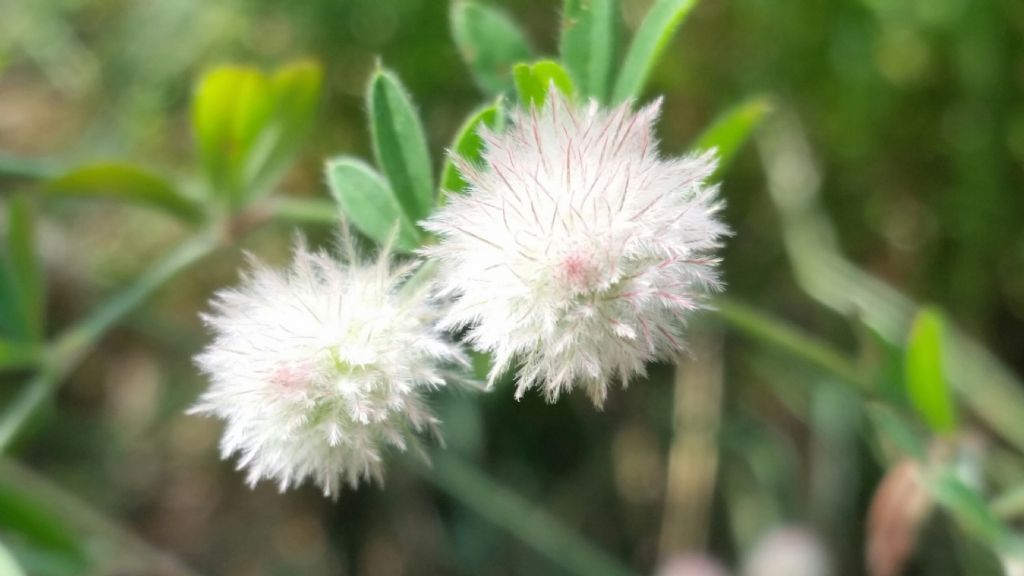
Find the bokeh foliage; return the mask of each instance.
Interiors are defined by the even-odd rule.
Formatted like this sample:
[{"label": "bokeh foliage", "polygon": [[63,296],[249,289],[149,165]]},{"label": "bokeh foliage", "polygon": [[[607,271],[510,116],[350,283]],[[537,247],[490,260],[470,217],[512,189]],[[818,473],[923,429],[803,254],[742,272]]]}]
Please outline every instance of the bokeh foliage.
[{"label": "bokeh foliage", "polygon": [[[704,542],[686,543],[736,561],[761,533],[779,523],[803,523],[825,536],[842,575],[863,573],[864,525],[873,490],[896,460],[944,452],[927,485],[941,512],[923,532],[912,574],[976,574],[992,568],[993,554],[1015,551],[1013,490],[1024,481],[1024,422],[1016,418],[1013,372],[992,370],[986,347],[1019,374],[1024,367],[1024,198],[1023,7],[1003,0],[935,0],[810,2],[627,0],[614,12],[610,1],[435,2],[428,0],[303,1],[5,2],[0,23],[0,144],[5,225],[0,278],[0,348],[3,394],[13,401],[46,336],[60,334],[174,244],[226,212],[252,207],[241,228],[274,213],[304,219],[310,207],[277,200],[329,198],[366,209],[365,196],[379,200],[355,226],[370,239],[382,242],[401,213],[400,249],[421,241],[413,223],[433,206],[436,173],[451,192],[460,186],[440,151],[475,149],[460,126],[475,108],[520,85],[520,96],[556,75],[542,60],[560,55],[578,94],[611,101],[665,94],[662,146],[672,154],[715,142],[735,163],[721,176],[728,220],[737,233],[724,254],[730,293],[719,313],[732,326],[718,347],[696,348],[694,361],[720,361],[724,377],[717,484],[707,496],[710,528]],[[225,250],[182,272],[215,241],[203,236],[164,270],[177,278],[90,353],[18,446],[18,459],[207,573],[560,573],[547,557],[449,496],[396,467],[385,489],[347,494],[337,507],[325,506],[312,491],[278,497],[270,486],[250,492],[214,454],[218,426],[181,414],[202,386],[188,360],[205,338],[195,316],[212,289],[234,281],[239,256]],[[673,438],[671,373],[656,366],[649,381],[615,393],[605,412],[594,413],[580,397],[551,406],[532,396],[514,404],[507,385],[486,396],[447,395],[438,399],[452,453],[465,457],[632,569],[648,573],[657,562]],[[9,541],[14,557],[41,573],[76,573],[83,544],[28,512],[29,536]],[[244,238],[244,248],[281,257],[291,228],[272,225]],[[84,521],[94,537],[84,547],[111,555],[134,540]],[[0,506],[9,521],[32,496],[4,491]],[[81,201],[99,195],[167,209],[172,218],[118,203]],[[772,113],[756,146],[738,146],[769,108]],[[305,226],[315,241],[331,241],[330,226]],[[24,479],[24,471],[7,462],[0,481]],[[709,313],[693,326],[697,334],[719,321]],[[913,301],[932,302],[943,313],[917,312]],[[500,123],[500,102],[478,121]],[[522,502],[494,495],[512,514]],[[312,91],[324,99],[313,122]]]}]

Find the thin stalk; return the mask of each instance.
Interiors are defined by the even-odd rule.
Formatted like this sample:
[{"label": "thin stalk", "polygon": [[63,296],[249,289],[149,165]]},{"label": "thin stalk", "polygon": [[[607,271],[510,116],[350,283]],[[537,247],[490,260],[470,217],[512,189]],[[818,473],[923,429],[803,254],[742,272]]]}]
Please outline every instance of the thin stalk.
[{"label": "thin stalk", "polygon": [[635,576],[633,572],[618,560],[584,539],[550,515],[541,507],[505,487],[474,466],[449,453],[439,453],[432,456],[433,466],[411,464],[411,468],[424,479],[464,506],[473,510],[487,520],[518,538],[524,543],[568,572],[582,576]]},{"label": "thin stalk", "polygon": [[868,384],[853,360],[841,352],[802,332],[786,322],[771,316],[737,300],[725,297],[717,297],[714,302],[721,318],[732,327],[760,341],[773,346],[818,367],[850,384],[854,385],[862,392],[868,391]]},{"label": "thin stalk", "polygon": [[59,372],[51,367],[44,367],[19,391],[0,417],[0,454],[5,453],[24,426],[41,407],[51,395],[61,381]]},{"label": "thin stalk", "polygon": [[1024,485],[1018,485],[993,499],[991,503],[991,508],[994,514],[1001,519],[1006,520],[1012,520],[1024,517]]},{"label": "thin stalk", "polygon": [[110,297],[91,314],[65,332],[51,347],[51,357],[42,370],[19,392],[14,401],[0,417],[0,453],[4,453],[23,427],[51,396],[61,382],[78,364],[84,356],[109,329],[142,303],[160,287],[181,271],[208,254],[218,247],[217,237],[212,230],[201,232],[181,244],[153,267],[137,278],[134,282]]},{"label": "thin stalk", "polygon": [[39,180],[51,178],[57,174],[59,169],[57,164],[47,160],[0,154],[0,178],[11,178],[35,180]]},{"label": "thin stalk", "polygon": [[335,203],[329,200],[310,198],[274,197],[266,200],[266,206],[274,219],[291,223],[320,225],[337,226],[340,218],[340,213]]},{"label": "thin stalk", "polygon": [[[195,572],[173,557],[159,550],[92,509],[90,505],[40,475],[9,459],[0,459],[0,483],[16,486],[19,493],[34,504],[48,511],[55,518],[60,518],[62,523],[77,532],[88,535],[88,544],[85,548],[100,556],[97,560],[103,565],[92,567],[95,573],[124,574],[157,573],[169,576],[199,576]],[[117,554],[105,553],[117,549]]]},{"label": "thin stalk", "polygon": [[704,550],[708,543],[712,499],[718,475],[718,438],[721,425],[724,371],[721,344],[721,326],[715,323],[697,333],[691,343],[693,357],[680,360],[674,370],[674,435],[668,455],[668,470],[665,488],[665,499],[660,542],[660,555],[663,561],[679,553]]}]

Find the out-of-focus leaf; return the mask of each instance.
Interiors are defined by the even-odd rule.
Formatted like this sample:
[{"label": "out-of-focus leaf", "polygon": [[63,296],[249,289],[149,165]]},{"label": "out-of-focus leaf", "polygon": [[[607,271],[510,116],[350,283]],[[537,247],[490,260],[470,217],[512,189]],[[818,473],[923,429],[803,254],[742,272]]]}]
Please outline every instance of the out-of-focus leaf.
[{"label": "out-of-focus leaf", "polygon": [[0,576],[25,576],[25,573],[19,565],[13,555],[2,541],[0,541]]},{"label": "out-of-focus leaf", "polygon": [[0,371],[15,369],[26,367],[31,365],[37,361],[39,357],[39,349],[35,344],[21,342],[0,338]]},{"label": "out-of-focus leaf", "polygon": [[481,108],[469,117],[459,130],[449,151],[449,156],[445,162],[441,177],[441,188],[439,202],[443,202],[446,195],[450,193],[459,193],[465,190],[467,184],[453,161],[452,155],[456,155],[466,162],[475,163],[480,161],[483,148],[483,141],[479,134],[479,130],[485,126],[494,130],[500,130],[504,123],[504,115],[502,106],[499,102]]},{"label": "out-of-focus leaf", "polygon": [[353,158],[343,157],[328,161],[326,168],[326,178],[331,191],[343,213],[360,232],[380,244],[388,242],[394,234],[394,247],[400,250],[410,251],[420,246],[420,233],[414,222],[403,212],[393,191],[383,177],[362,161]]},{"label": "out-of-focus leaf", "polygon": [[525,107],[542,107],[552,85],[568,97],[574,96],[575,90],[572,80],[567,71],[556,62],[549,60],[544,60],[531,64],[516,64],[513,71],[516,89],[521,103]]},{"label": "out-of-focus leaf", "polygon": [[951,432],[956,426],[956,416],[954,402],[943,372],[942,363],[943,322],[940,313],[931,309],[923,309],[917,316],[912,326],[907,346],[905,360],[905,379],[909,398],[916,411],[933,430],[940,433]]},{"label": "out-of-focus leaf", "polygon": [[951,515],[966,532],[1000,554],[1024,559],[1024,541],[997,518],[980,494],[962,481],[952,471],[939,471],[931,476],[928,483],[930,491],[938,504]]},{"label": "out-of-focus leaf", "polygon": [[566,0],[563,8],[560,52],[564,63],[574,79],[582,95],[595,98],[602,102],[607,98],[611,78],[616,41],[619,5],[618,0]]},{"label": "out-of-focus leaf", "polygon": [[193,103],[193,127],[203,168],[216,193],[226,197],[233,206],[240,206],[247,200],[264,192],[292,158],[312,122],[317,106],[321,76],[320,67],[308,61],[301,61],[281,69],[271,77],[254,68],[230,66],[216,68],[206,73],[198,84]]},{"label": "out-of-focus leaf", "polygon": [[696,0],[657,0],[641,23],[631,43],[614,87],[612,102],[617,103],[638,97],[643,89],[651,70],[676,30],[696,4]]},{"label": "out-of-focus leaf", "polygon": [[27,197],[18,194],[10,202],[8,208],[8,226],[7,249],[2,256],[4,269],[0,276],[0,295],[5,301],[0,307],[6,318],[0,323],[13,338],[22,341],[38,341],[43,337],[45,290],[43,275],[36,249],[34,217]]},{"label": "out-of-focus leaf", "polygon": [[163,178],[144,169],[133,165],[117,163],[96,163],[76,168],[48,182],[45,190],[51,194],[72,197],[101,198],[138,203],[158,208],[185,220],[194,222],[201,218],[202,212],[195,202],[181,194],[172,184]]},{"label": "out-of-focus leaf", "polygon": [[193,127],[203,167],[215,193],[229,198],[232,204],[238,204],[243,191],[242,170],[259,135],[272,112],[273,100],[267,77],[257,69],[232,66],[223,66],[207,72],[200,81],[195,96],[193,106]]},{"label": "out-of-focus leaf", "polygon": [[451,21],[453,38],[460,53],[470,69],[478,85],[489,95],[495,95],[512,88],[512,68],[515,63],[532,59],[532,52],[524,34],[510,17],[497,9],[468,1],[457,0],[452,4]]},{"label": "out-of-focus leaf", "polygon": [[319,63],[302,59],[278,70],[270,79],[270,89],[273,98],[274,112],[265,130],[268,135],[262,148],[255,151],[258,155],[251,163],[258,172],[253,179],[252,195],[272,185],[293,160],[311,129],[319,106],[323,73]]},{"label": "out-of-focus leaf", "polygon": [[68,531],[62,521],[15,489],[7,485],[0,484],[0,528],[9,533],[16,534],[26,542],[36,547],[58,554],[69,561],[79,565],[84,564],[86,557],[85,552],[72,533]]},{"label": "out-of-focus leaf", "polygon": [[0,254],[0,334],[14,341],[19,342],[26,340],[25,324],[22,319],[22,311],[18,302],[19,298],[14,285],[3,254]]},{"label": "out-of-focus leaf", "polygon": [[389,72],[379,69],[371,79],[367,96],[373,146],[379,167],[386,176],[399,203],[411,221],[417,222],[430,214],[434,201],[433,179],[429,154],[423,129],[410,97],[398,79]]},{"label": "out-of-focus leaf", "polygon": [[759,97],[748,100],[730,109],[715,119],[711,126],[704,131],[697,140],[695,146],[697,150],[705,151],[713,148],[717,149],[718,163],[717,174],[721,175],[731,163],[738,151],[757,127],[770,109],[767,99]]},{"label": "out-of-focus leaf", "polygon": [[[821,177],[810,155],[810,145],[791,116],[783,116],[758,138],[768,182],[768,190],[781,218],[786,249],[801,287],[813,298],[831,309],[848,316],[853,313],[891,344],[903,346],[918,306],[908,297],[877,278],[856,267],[842,255],[836,240],[837,236],[821,205]],[[948,325],[946,337],[949,344],[945,349],[947,375],[961,402],[1018,451],[1024,450],[1024,382],[980,343],[952,325]]]},{"label": "out-of-focus leaf", "polygon": [[924,441],[916,430],[895,412],[883,404],[873,404],[868,407],[868,414],[883,443],[896,449],[897,454],[889,454],[895,460],[907,456],[923,461],[927,455],[927,449]]}]

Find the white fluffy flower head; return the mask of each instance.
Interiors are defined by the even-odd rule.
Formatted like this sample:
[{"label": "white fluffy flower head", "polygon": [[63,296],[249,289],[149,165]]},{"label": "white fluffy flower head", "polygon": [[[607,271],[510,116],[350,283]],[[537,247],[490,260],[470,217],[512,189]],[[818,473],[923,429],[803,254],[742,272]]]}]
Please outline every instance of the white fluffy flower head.
[{"label": "white fluffy flower head", "polygon": [[619,380],[624,384],[644,371],[645,362],[669,358],[683,347],[682,334],[686,314],[702,306],[708,293],[720,289],[714,253],[729,230],[716,218],[720,207],[716,187],[704,183],[716,166],[712,153],[676,158],[660,158],[653,132],[660,101],[634,113],[628,103],[607,111],[594,104],[580,108],[552,88],[544,108],[515,111],[510,129],[503,133],[481,132],[485,147],[481,167],[460,161],[460,170],[470,186],[466,195],[456,196],[424,225],[441,239],[427,252],[440,261],[439,280],[442,295],[455,299],[443,322],[449,328],[468,328],[467,337],[474,346],[495,356],[490,382],[515,364],[519,367],[516,397],[533,387],[541,388],[550,402],[575,386],[583,387],[598,406],[604,402],[610,381]]},{"label": "white fluffy flower head", "polygon": [[203,318],[216,337],[197,358],[197,365],[210,377],[211,385],[191,411],[221,417],[227,423],[220,447],[225,458],[239,454],[239,468],[247,468],[250,485],[264,478],[276,480],[282,491],[311,478],[328,495],[336,495],[342,483],[355,487],[362,479],[382,479],[382,453],[389,447],[403,450],[417,439],[417,433],[434,431],[437,423],[422,395],[425,391],[445,384],[445,367],[466,362],[463,354],[436,329],[437,313],[423,290],[406,283],[409,269],[395,270],[384,255],[377,262],[363,262],[352,256],[344,263],[323,252],[310,252],[300,243],[289,269],[278,272],[257,262],[238,288],[221,291],[213,301],[213,312]]}]

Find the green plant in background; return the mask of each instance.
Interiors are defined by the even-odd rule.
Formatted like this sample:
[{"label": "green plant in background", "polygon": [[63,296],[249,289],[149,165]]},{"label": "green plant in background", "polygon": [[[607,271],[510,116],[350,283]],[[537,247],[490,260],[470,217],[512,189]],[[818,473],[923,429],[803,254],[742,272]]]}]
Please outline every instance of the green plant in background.
[{"label": "green plant in background", "polygon": [[[269,75],[251,68],[227,67],[206,72],[194,93],[192,127],[203,182],[198,186],[187,178],[168,179],[145,168],[123,163],[90,164],[53,175],[32,162],[3,162],[6,173],[43,176],[33,190],[49,197],[82,197],[139,203],[179,219],[191,230],[180,246],[73,326],[44,331],[44,282],[36,254],[31,197],[16,195],[7,202],[8,219],[0,279],[0,369],[28,374],[0,418],[0,446],[5,452],[99,339],[159,287],[215,250],[232,245],[253,226],[276,220],[331,226],[341,214],[365,237],[381,245],[393,237],[395,250],[406,254],[435,241],[417,224],[468,186],[451,156],[438,163],[433,159],[412,97],[393,72],[378,68],[370,75],[366,105],[376,168],[352,156],[333,157],[324,167],[332,201],[300,201],[272,194],[312,127],[322,80],[318,66],[300,61]],[[976,343],[946,324],[939,312],[918,306],[843,260],[832,243],[815,201],[814,171],[800,145],[779,146],[779,141],[800,136],[784,115],[765,128],[759,141],[771,193],[782,219],[786,243],[799,282],[813,299],[851,318],[850,324],[864,331],[863,351],[883,356],[885,362],[865,362],[732,296],[715,299],[719,312],[712,319],[853,389],[851,412],[867,412],[879,459],[888,464],[910,461],[920,468],[924,498],[946,511],[964,533],[1002,559],[1021,558],[1024,544],[1007,522],[1020,512],[1019,486],[1002,486],[1007,493],[991,497],[983,484],[989,462],[969,451],[970,425],[978,421],[1013,449],[1014,459],[1024,450],[1024,397],[1019,383]],[[479,129],[504,130],[513,107],[543,106],[552,84],[567,97],[611,105],[639,98],[655,62],[696,2],[657,0],[644,16],[618,64],[619,6],[615,0],[565,1],[558,57],[539,59],[512,18],[485,4],[454,2],[451,17],[453,39],[488,102],[469,115],[455,135],[450,150],[470,163],[480,163],[483,147]],[[59,508],[39,490],[38,483],[9,463],[0,472],[0,525],[16,538],[0,554],[0,569],[71,573],[110,562],[84,543],[98,534],[112,546],[132,549],[143,566],[167,563],[176,572],[184,569],[102,522],[54,520]],[[432,470],[409,462],[412,470],[488,520],[504,528],[566,571],[579,574],[629,574],[627,566],[455,453],[437,453]],[[719,176],[770,110],[767,100],[757,96],[725,112],[693,144],[694,151],[718,150]],[[894,376],[885,364],[901,365]],[[432,169],[441,164],[439,183]]]}]

